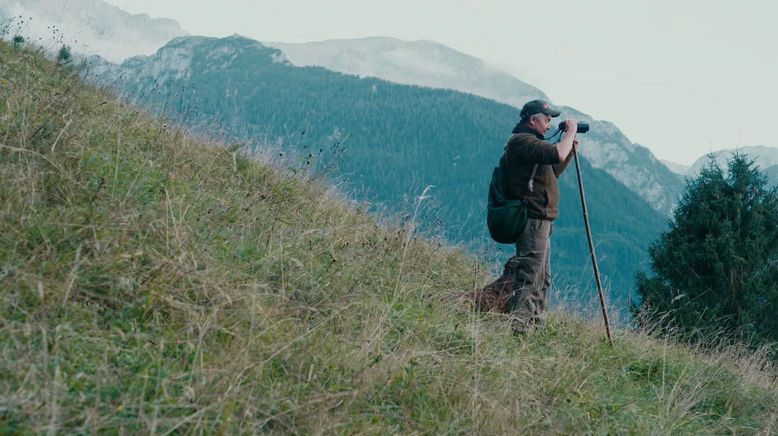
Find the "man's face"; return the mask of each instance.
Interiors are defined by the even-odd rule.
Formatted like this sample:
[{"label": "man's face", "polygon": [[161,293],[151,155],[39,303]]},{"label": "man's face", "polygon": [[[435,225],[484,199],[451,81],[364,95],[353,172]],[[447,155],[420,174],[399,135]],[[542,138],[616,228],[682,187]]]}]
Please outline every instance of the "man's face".
[{"label": "man's face", "polygon": [[550,124],[552,117],[546,114],[540,113],[541,114],[534,115],[531,119],[530,126],[537,132],[543,136],[550,128]]}]

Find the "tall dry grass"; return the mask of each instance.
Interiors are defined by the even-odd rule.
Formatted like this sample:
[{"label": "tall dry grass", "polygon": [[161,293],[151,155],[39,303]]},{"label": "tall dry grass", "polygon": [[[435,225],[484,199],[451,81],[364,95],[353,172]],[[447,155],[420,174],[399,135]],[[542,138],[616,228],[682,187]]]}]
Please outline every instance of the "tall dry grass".
[{"label": "tall dry grass", "polygon": [[662,433],[774,433],[778,401],[774,370],[762,356],[729,347],[718,350],[692,349],[639,332],[617,330],[613,349],[604,341],[600,324],[555,310],[546,327],[527,339],[513,338],[503,316],[476,313],[458,297],[489,280],[481,262],[437,241],[417,237],[413,219],[399,227],[378,224],[374,218],[329,194],[329,187],[288,176],[282,169],[247,158],[233,148],[205,142],[79,82],[75,71],[55,65],[36,52],[0,43],[0,350],[0,427],[3,433],[49,432],[174,433]]}]

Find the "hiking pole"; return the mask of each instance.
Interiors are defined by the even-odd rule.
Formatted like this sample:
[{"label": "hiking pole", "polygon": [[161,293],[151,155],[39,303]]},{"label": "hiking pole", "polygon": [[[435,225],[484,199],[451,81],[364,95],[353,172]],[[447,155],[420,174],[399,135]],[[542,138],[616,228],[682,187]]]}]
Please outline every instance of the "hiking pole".
[{"label": "hiking pole", "polygon": [[598,265],[593,242],[589,223],[587,207],[578,156],[576,148],[574,146],[572,152],[574,155],[578,179],[578,183],[583,212],[584,221],[594,272],[596,282],[608,340],[609,344],[613,346],[608,314],[604,295],[601,283]]}]

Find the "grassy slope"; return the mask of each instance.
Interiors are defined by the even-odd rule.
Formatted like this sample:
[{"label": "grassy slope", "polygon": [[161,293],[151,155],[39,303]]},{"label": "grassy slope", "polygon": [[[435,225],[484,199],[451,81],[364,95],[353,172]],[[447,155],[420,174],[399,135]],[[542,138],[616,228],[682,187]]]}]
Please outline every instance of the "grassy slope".
[{"label": "grassy slope", "polygon": [[480,264],[451,248],[413,238],[412,227],[388,228],[326,192],[325,187],[284,176],[282,172],[231,153],[228,148],[203,143],[79,83],[72,75],[31,52],[18,53],[0,42],[0,380],[0,432],[53,430],[200,431],[493,433],[498,432],[775,432],[778,402],[774,370],[764,369],[760,357],[738,357],[732,349],[709,355],[627,331],[618,331],[614,350],[604,344],[600,327],[556,311],[545,329],[524,341],[513,339],[503,317],[473,313],[456,297],[487,280]]}]

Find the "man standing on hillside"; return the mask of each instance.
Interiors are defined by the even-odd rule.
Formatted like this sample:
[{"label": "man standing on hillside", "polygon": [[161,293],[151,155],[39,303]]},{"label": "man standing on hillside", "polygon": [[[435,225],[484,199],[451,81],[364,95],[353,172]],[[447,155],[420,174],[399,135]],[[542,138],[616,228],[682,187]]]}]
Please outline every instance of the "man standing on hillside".
[{"label": "man standing on hillside", "polygon": [[514,334],[528,334],[535,325],[543,322],[545,315],[546,293],[551,284],[550,257],[550,239],[554,221],[558,216],[559,192],[557,179],[569,164],[573,155],[572,150],[578,146],[576,135],[577,121],[573,119],[564,120],[565,132],[560,142],[555,145],[545,141],[544,136],[549,129],[551,120],[561,113],[543,100],[533,100],[524,105],[520,114],[520,119],[506,145],[506,165],[509,183],[508,194],[511,198],[525,198],[528,203],[528,221],[516,244],[516,266],[513,283],[513,293],[508,303]]}]

